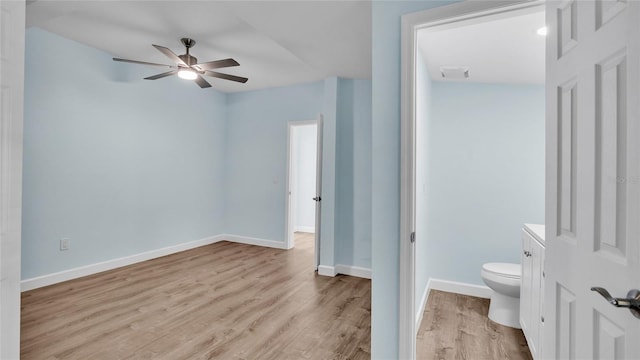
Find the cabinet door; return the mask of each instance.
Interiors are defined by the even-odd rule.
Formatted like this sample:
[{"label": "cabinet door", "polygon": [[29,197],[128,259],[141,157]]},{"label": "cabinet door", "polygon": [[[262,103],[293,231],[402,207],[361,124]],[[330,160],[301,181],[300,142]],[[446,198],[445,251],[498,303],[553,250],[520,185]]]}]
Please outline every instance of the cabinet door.
[{"label": "cabinet door", "polygon": [[545,324],[544,317],[544,306],[545,274],[545,247],[541,245],[540,264],[540,269],[541,275],[539,292],[540,290],[540,300],[538,306],[539,311],[538,314],[539,315],[537,320],[539,325],[538,334],[538,343],[537,348],[538,354],[542,355],[543,340],[544,328]]},{"label": "cabinet door", "polygon": [[521,234],[522,240],[521,269],[520,307],[520,324],[525,335],[529,338],[532,313],[532,284],[531,279],[532,269],[531,264],[532,266],[531,257],[527,254],[531,254],[531,244],[532,240],[529,234],[523,229]]},{"label": "cabinet door", "polygon": [[530,342],[529,346],[534,358],[540,353],[539,349],[540,327],[541,320],[540,313],[540,305],[542,301],[541,293],[542,283],[542,262],[544,251],[540,243],[536,239],[531,239],[531,264],[532,268],[531,275],[531,306],[530,329]]}]

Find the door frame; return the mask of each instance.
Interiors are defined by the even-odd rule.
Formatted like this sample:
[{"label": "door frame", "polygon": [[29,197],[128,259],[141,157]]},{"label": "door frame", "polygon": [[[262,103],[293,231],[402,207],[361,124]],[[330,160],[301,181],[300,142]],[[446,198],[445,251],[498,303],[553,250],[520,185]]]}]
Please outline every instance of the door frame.
[{"label": "door frame", "polygon": [[19,358],[20,350],[21,242],[22,187],[23,143],[24,89],[25,18],[26,8],[25,1],[10,1],[0,0],[0,16],[6,23],[0,30],[0,63],[0,133],[0,335],[0,358],[5,359]]},{"label": "door frame", "polygon": [[543,6],[544,0],[504,0],[499,1],[468,1],[403,15],[401,23],[401,124],[400,219],[399,320],[398,327],[399,359],[416,359],[416,334],[417,336],[415,293],[415,244],[410,240],[415,230],[415,184],[416,134],[415,130],[416,120],[416,80],[417,31],[429,28],[440,28],[455,27],[460,21],[471,21],[488,16],[498,16],[516,11],[525,11],[532,8]]},{"label": "door frame", "polygon": [[[286,249],[290,249],[294,247],[294,217],[296,206],[292,200],[293,196],[296,192],[296,183],[293,178],[294,170],[296,166],[294,161],[297,155],[295,149],[297,144],[294,135],[295,128],[303,126],[316,125],[316,133],[317,135],[319,124],[318,120],[308,120],[304,121],[292,121],[288,122],[287,135],[287,146],[286,189],[285,194],[286,198],[285,223],[285,243]],[[315,219],[315,230],[317,233],[319,225]],[[314,159],[317,168],[318,155]],[[314,212],[318,210],[314,208]],[[314,257],[318,257],[316,253]],[[316,173],[316,180],[318,176]]]}]

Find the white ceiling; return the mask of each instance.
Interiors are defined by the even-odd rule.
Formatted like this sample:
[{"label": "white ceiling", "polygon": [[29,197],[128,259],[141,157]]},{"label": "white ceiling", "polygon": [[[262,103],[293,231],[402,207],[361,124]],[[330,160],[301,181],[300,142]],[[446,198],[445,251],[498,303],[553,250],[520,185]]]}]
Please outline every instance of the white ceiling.
[{"label": "white ceiling", "polygon": [[[545,16],[542,8],[532,13],[528,9],[527,13],[507,17],[503,14],[497,17],[485,18],[442,28],[420,30],[418,34],[418,44],[426,62],[429,74],[434,81],[478,82],[486,83],[535,84],[543,84],[545,76],[545,38],[537,34],[537,30],[545,25]],[[469,78],[462,80],[446,80],[441,77],[440,66],[469,66]]]},{"label": "white ceiling", "polygon": [[[225,92],[235,92],[316,81],[332,76],[351,78],[371,78],[371,1],[103,1],[72,1],[36,0],[27,2],[27,26],[35,26],[107,52],[116,57],[169,64],[169,60],[150,44],[166,46],[179,55],[185,52],[179,38],[190,37],[197,41],[191,52],[201,62],[231,57],[241,64],[237,67],[221,69],[219,71],[250,78],[246,85],[218,79],[207,78],[215,89]],[[158,68],[149,67],[149,75],[159,74]]]}]

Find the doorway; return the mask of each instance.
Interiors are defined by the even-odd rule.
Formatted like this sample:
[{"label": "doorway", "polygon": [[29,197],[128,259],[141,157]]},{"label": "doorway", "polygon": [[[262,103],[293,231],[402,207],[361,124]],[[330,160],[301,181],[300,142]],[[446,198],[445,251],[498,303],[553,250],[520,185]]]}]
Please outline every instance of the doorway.
[{"label": "doorway", "polygon": [[317,270],[319,251],[319,227],[320,179],[321,174],[319,156],[321,143],[318,119],[308,121],[290,122],[288,128],[287,194],[286,235],[287,249],[295,247],[296,238],[302,241],[314,241],[315,263],[313,268]]},{"label": "doorway", "polygon": [[[399,358],[416,358],[416,336],[424,293],[422,287],[416,294],[416,281],[426,283],[422,272],[422,280],[416,273],[418,266],[416,255],[419,242],[425,240],[425,226],[416,222],[417,211],[424,214],[425,208],[416,202],[416,197],[425,191],[425,182],[418,178],[426,173],[417,165],[419,149],[424,146],[416,137],[426,129],[420,129],[416,119],[422,111],[419,107],[417,99],[424,101],[424,96],[418,97],[417,91],[422,85],[415,79],[419,64],[418,31],[442,31],[459,27],[463,21],[466,25],[506,18],[529,13],[541,11],[541,2],[530,2],[513,1],[497,3],[490,2],[462,3],[403,16],[402,29],[402,78],[401,163],[401,212],[400,279]],[[462,81],[466,79],[465,69],[459,69],[465,64],[452,64],[451,68],[444,69],[443,73],[449,70]],[[452,49],[463,44],[449,44]]]}]

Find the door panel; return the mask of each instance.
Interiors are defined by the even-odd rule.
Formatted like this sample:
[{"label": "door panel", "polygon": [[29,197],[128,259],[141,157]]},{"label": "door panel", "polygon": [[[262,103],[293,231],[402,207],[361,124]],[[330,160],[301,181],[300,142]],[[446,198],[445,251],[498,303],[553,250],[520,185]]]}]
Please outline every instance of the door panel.
[{"label": "door panel", "polygon": [[576,112],[577,96],[577,83],[575,79],[571,79],[566,83],[558,87],[559,110],[558,127],[558,147],[559,151],[558,162],[559,173],[558,176],[558,227],[559,231],[556,235],[567,237],[571,239],[575,238],[576,214],[576,145],[577,114]]},{"label": "door panel", "polygon": [[20,311],[20,257],[21,213],[22,155],[22,141],[24,70],[25,1],[0,1],[0,359],[17,359],[19,355]]},{"label": "door panel", "polygon": [[321,216],[322,204],[321,200],[322,190],[322,173],[323,129],[323,119],[322,115],[318,115],[317,123],[316,168],[316,179],[315,224],[315,269],[317,270],[320,263],[320,251],[321,229]]},{"label": "door panel", "polygon": [[622,262],[626,256],[626,182],[619,180],[627,178],[626,155],[627,151],[626,140],[626,116],[625,112],[627,95],[626,76],[626,51],[622,51],[596,65],[596,108],[600,110],[596,114],[596,141],[595,160],[596,172],[595,237],[595,250],[605,253]]},{"label": "door panel", "polygon": [[546,322],[543,332],[543,358],[577,359],[582,358],[640,359],[640,321],[626,309],[616,308],[590,289],[594,287],[604,287],[615,297],[625,297],[629,289],[640,288],[640,152],[640,105],[640,1],[579,1],[547,1],[547,23],[549,30],[547,46],[547,178],[545,296],[544,307]]}]

